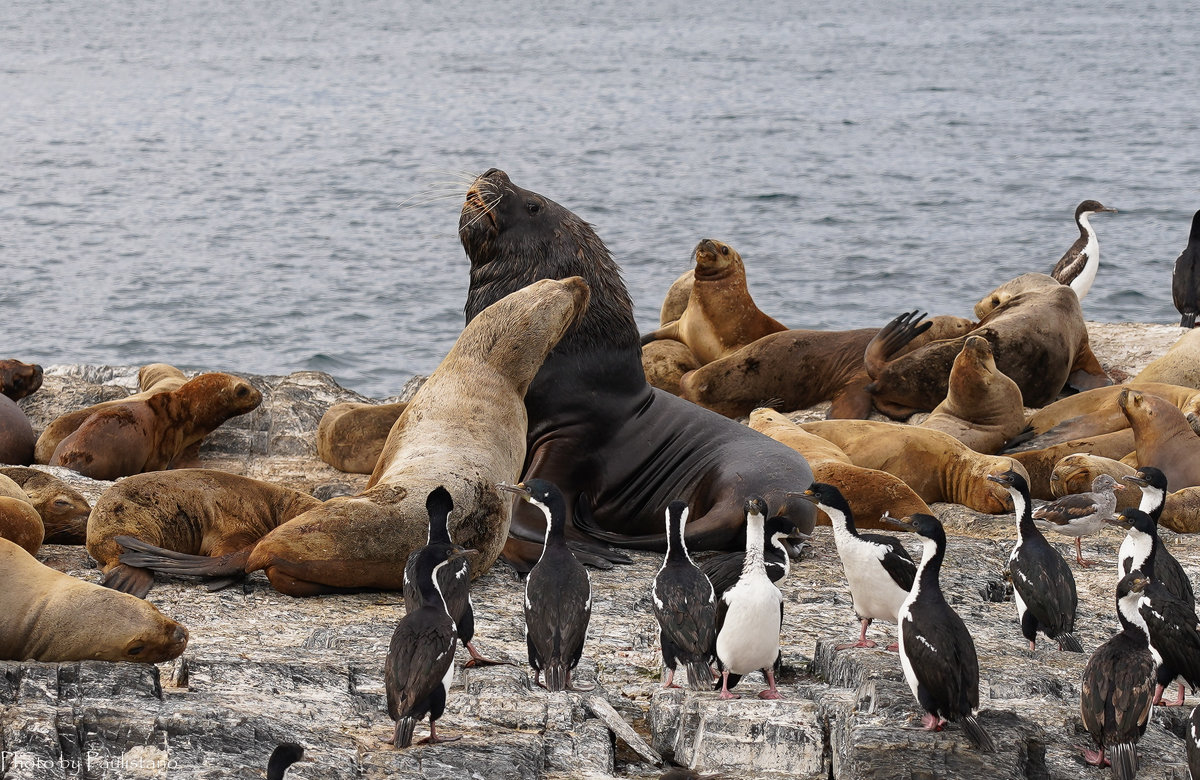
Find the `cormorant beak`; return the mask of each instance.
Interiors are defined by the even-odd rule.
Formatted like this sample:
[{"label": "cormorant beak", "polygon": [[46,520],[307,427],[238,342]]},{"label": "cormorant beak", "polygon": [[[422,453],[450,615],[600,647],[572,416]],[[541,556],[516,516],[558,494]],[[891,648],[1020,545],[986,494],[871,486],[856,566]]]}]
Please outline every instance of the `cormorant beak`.
[{"label": "cormorant beak", "polygon": [[458,545],[454,545],[447,560],[452,560],[480,554],[478,550],[471,548],[464,548]]},{"label": "cormorant beak", "polygon": [[811,488],[803,492],[790,492],[786,493],[786,497],[797,497],[814,504],[819,503]]},{"label": "cormorant beak", "polygon": [[532,491],[523,483],[519,483],[515,485],[505,482],[497,483],[496,487],[500,490],[515,494],[525,500],[529,500]]},{"label": "cormorant beak", "polygon": [[1105,520],[1106,523],[1119,526],[1127,530],[1133,528],[1133,523],[1126,518],[1123,514],[1119,514]]},{"label": "cormorant beak", "polygon": [[1122,481],[1130,484],[1137,485],[1139,488],[1149,486],[1149,481],[1137,475],[1128,475],[1121,478]]},{"label": "cormorant beak", "polygon": [[[915,531],[914,526],[902,519],[893,518],[886,512],[880,517],[880,521],[886,526],[893,529],[907,531],[911,532]],[[991,479],[990,475],[988,478]]]},{"label": "cormorant beak", "polygon": [[1134,579],[1130,584],[1132,590],[1139,593],[1143,592],[1148,583],[1148,579],[1140,576]]},{"label": "cormorant beak", "polygon": [[1003,474],[989,474],[985,476],[987,480],[1006,486],[1010,484]]},{"label": "cormorant beak", "polygon": [[1102,212],[1118,213],[1118,209],[1111,207],[1104,207],[1099,210]]}]

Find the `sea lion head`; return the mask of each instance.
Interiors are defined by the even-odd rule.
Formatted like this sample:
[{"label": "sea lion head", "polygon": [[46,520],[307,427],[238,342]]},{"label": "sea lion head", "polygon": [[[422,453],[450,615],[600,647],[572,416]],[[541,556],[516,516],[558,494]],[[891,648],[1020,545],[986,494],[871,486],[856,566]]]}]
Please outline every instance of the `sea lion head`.
[{"label": "sea lion head", "polygon": [[197,417],[208,421],[215,420],[217,424],[233,417],[250,412],[259,406],[262,400],[262,394],[248,382],[232,374],[214,372],[200,375],[183,384],[175,393],[191,400]]},{"label": "sea lion head", "polygon": [[493,168],[476,179],[468,191],[460,216],[459,237],[472,265],[465,313],[469,321],[497,300],[540,279],[561,279],[580,275],[591,290],[591,301],[585,316],[576,325],[558,349],[571,353],[574,343],[614,345],[629,349],[635,357],[641,344],[633,314],[632,303],[613,258],[591,226],[564,207],[546,197],[514,185],[505,172]]},{"label": "sea lion head", "polygon": [[91,657],[97,660],[122,661],[145,663],[158,663],[178,657],[186,647],[189,636],[185,627],[162,613],[150,603],[129,594],[105,589],[105,604],[95,610],[98,622],[93,627],[95,638],[91,643],[95,649]]},{"label": "sea lion head", "polygon": [[8,397],[13,401],[17,401],[37,391],[42,385],[43,373],[42,366],[35,364],[26,364],[14,359],[0,360],[0,393]]},{"label": "sea lion head", "polygon": [[739,272],[744,276],[744,266],[739,253],[727,244],[713,239],[706,238],[701,240],[696,247],[693,254],[695,262],[694,277],[699,279],[720,277]]},{"label": "sea lion head", "polygon": [[1005,282],[975,304],[974,309],[975,314],[981,322],[996,310],[1008,303],[1014,298],[1023,293],[1049,287],[1057,287],[1061,284],[1048,274],[1034,273],[1027,273]]}]

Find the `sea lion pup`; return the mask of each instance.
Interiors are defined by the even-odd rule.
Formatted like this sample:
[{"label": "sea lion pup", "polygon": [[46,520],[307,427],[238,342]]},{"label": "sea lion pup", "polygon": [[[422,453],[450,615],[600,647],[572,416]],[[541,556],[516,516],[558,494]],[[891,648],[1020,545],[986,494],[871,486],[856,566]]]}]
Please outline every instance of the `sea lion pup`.
[{"label": "sea lion pup", "polygon": [[1055,497],[1051,490],[1051,476],[1056,465],[1068,455],[1084,454],[1120,460],[1134,451],[1134,437],[1131,429],[1126,428],[1115,432],[1065,442],[1040,449],[1001,453],[1024,466],[1028,474],[1028,481],[1031,497],[1036,499],[1049,500]]},{"label": "sea lion pup", "polygon": [[38,438],[35,450],[35,463],[48,464],[60,442],[73,432],[93,414],[102,409],[123,403],[145,400],[154,394],[176,390],[187,381],[185,374],[176,367],[163,363],[155,363],[143,366],[138,373],[139,392],[120,399],[106,401],[61,415],[49,424]]},{"label": "sea lion pup", "polygon": [[1200,439],[1180,410],[1167,401],[1154,395],[1128,389],[1118,396],[1118,404],[1132,427],[1138,464],[1155,465],[1162,470],[1172,488],[1177,489],[1200,485]]},{"label": "sea lion pup", "polygon": [[[1136,476],[1137,469],[1118,460],[1087,454],[1077,453],[1061,458],[1054,467],[1050,477],[1050,488],[1051,496],[1056,499],[1066,495],[1080,494],[1089,491],[1096,477],[1106,474],[1120,482],[1124,476]],[[1141,491],[1125,490],[1116,493],[1117,500],[1116,509],[1120,510],[1131,507],[1138,507],[1141,501]]]},{"label": "sea lion pup", "polygon": [[0,475],[0,537],[12,541],[31,554],[35,554],[43,542],[45,532],[41,518],[28,496],[14,481],[6,476]]},{"label": "sea lion pup", "polygon": [[[1044,274],[1025,274],[1000,286],[975,307],[981,318],[971,334],[985,337],[991,344],[997,368],[1021,387],[1024,406],[1041,407],[1051,402],[1066,384],[1081,390],[1112,384],[1088,345],[1088,336],[1078,298],[1073,291]],[[921,327],[920,318],[911,313],[889,322],[867,348],[863,359],[874,381],[868,386],[878,410],[896,419],[917,411],[932,410],[946,395],[950,369],[966,338],[937,341],[897,358],[900,349]]]},{"label": "sea lion pup", "polygon": [[[748,423],[750,427],[800,452],[812,468],[815,481],[835,485],[850,505],[857,527],[868,529],[887,528],[880,518],[889,511],[905,516],[918,513],[931,514],[927,504],[901,479],[885,471],[857,466],[833,443],[805,430],[780,413],[768,408],[759,408],[751,412]],[[830,525],[830,519],[821,511],[817,516],[819,524]]]},{"label": "sea lion pup", "polygon": [[343,472],[369,474],[373,472],[391,428],[407,406],[407,402],[380,404],[344,402],[332,405],[321,418],[316,433],[316,446],[319,457],[326,463]]},{"label": "sea lion pup", "polygon": [[1188,331],[1169,348],[1167,352],[1147,365],[1129,384],[1136,385],[1148,382],[1164,383],[1196,389],[1200,387],[1200,330],[1193,329]]},{"label": "sea lion pup", "polygon": [[394,425],[366,489],[358,495],[333,498],[270,531],[251,549],[213,559],[173,555],[165,562],[143,559],[137,565],[173,573],[222,578],[262,569],[276,589],[289,595],[303,596],[359,590],[403,590],[404,563],[428,538],[427,496],[440,485],[448,490],[458,510],[449,522],[450,536],[479,553],[471,558],[471,576],[477,576],[491,567],[507,539],[511,503],[500,495],[497,483],[515,478],[525,454],[526,411],[522,397],[546,357],[589,304],[588,286],[577,276],[560,281],[543,280],[516,291],[485,310],[463,329],[453,348],[418,391]]},{"label": "sea lion pup", "polygon": [[[1024,476],[1024,469],[1008,458],[977,453],[947,433],[898,423],[863,420],[827,420],[800,424],[801,428],[835,444],[858,466],[886,471],[903,480],[925,503],[944,502],[958,503],[980,512],[994,514],[1012,512],[1011,500],[1006,489],[986,479],[986,475],[1011,468]],[[883,528],[895,527],[884,523]]]},{"label": "sea lion pup", "polygon": [[12,479],[27,495],[40,516],[45,530],[44,544],[83,544],[86,538],[87,523],[91,508],[84,495],[59,478],[47,472],[27,467],[0,467],[0,473]]},{"label": "sea lion pup", "polygon": [[211,469],[182,469],[133,475],[118,482],[100,496],[87,524],[87,550],[106,573],[102,585],[143,598],[153,585],[153,571],[136,565],[137,555],[122,554],[128,549],[157,553],[167,551],[214,558],[243,551],[242,566],[253,544],[279,525],[322,503],[311,495],[262,481]]},{"label": "sea lion pup", "polygon": [[261,393],[242,378],[223,373],[207,373],[190,380],[175,390],[155,394],[143,400],[123,402],[98,410],[58,444],[48,465],[64,466],[96,480],[114,480],[122,476],[170,468],[178,456],[227,420],[255,409],[261,403]]},{"label": "sea lion pup", "polygon": [[0,540],[0,567],[5,585],[0,613],[0,660],[72,661],[83,660],[127,661],[157,663],[178,657],[186,647],[188,634],[184,627],[141,599],[77,579],[47,567],[9,540]]},{"label": "sea lion pup", "polygon": [[729,245],[707,237],[699,242],[693,253],[695,264],[692,287],[686,307],[678,319],[642,337],[643,345],[659,339],[674,339],[686,345],[702,365],[727,355],[768,334],[786,330],[785,326],[759,310],[749,293],[744,265],[740,254]]},{"label": "sea lion pup", "polygon": [[680,395],[680,381],[683,375],[700,367],[699,362],[684,343],[672,339],[661,339],[642,345],[642,365],[648,383],[652,386],[674,395]]},{"label": "sea lion pup", "polygon": [[[520,479],[543,478],[558,485],[568,501],[568,535],[578,553],[591,553],[591,560],[625,558],[583,535],[623,545],[665,551],[666,537],[661,518],[672,499],[685,500],[694,512],[684,536],[691,551],[735,547],[744,527],[743,496],[761,494],[775,512],[789,517],[804,534],[812,529],[813,506],[786,493],[812,481],[811,471],[798,453],[744,426],[649,386],[641,365],[638,333],[629,296],[616,264],[593,228],[562,206],[538,194],[515,186],[504,172],[492,168],[469,188],[460,219],[460,238],[471,263],[466,312],[469,321],[495,300],[537,278],[580,274],[592,288],[592,302],[584,316],[547,359],[525,396],[529,417],[528,450]],[[515,509],[505,559],[526,571],[538,559],[544,539],[545,517],[524,502]]]},{"label": "sea lion pup", "polygon": [[977,452],[994,455],[1010,439],[1022,431],[1025,425],[1021,391],[1014,381],[999,371],[995,363],[990,343],[979,334],[966,337],[961,351],[955,359],[950,372],[947,396],[919,426],[948,433]]},{"label": "sea lion pup", "polygon": [[[731,418],[744,417],[756,408],[764,405],[787,409],[807,408],[826,400],[832,401],[827,417],[835,419],[866,419],[872,411],[872,398],[865,388],[871,381],[863,362],[864,349],[879,330],[873,328],[843,331],[787,330],[771,334],[683,376],[680,381],[679,396]],[[911,350],[935,338],[948,338],[969,332],[974,323],[959,317],[940,316],[930,319],[930,328],[903,349]]]},{"label": "sea lion pup", "polygon": [[40,389],[42,381],[42,369],[40,365],[24,363],[16,360],[0,360],[0,463],[27,465],[33,462],[36,437],[28,417],[16,402]]}]

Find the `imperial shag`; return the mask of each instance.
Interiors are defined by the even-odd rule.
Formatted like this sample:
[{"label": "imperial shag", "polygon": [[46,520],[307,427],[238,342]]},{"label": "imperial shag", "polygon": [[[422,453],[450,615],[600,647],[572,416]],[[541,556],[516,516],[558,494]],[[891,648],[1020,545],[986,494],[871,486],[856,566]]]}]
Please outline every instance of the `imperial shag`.
[{"label": "imperial shag", "polygon": [[[763,527],[763,555],[766,572],[772,582],[778,583],[784,580],[790,572],[790,558],[789,539],[798,533],[793,522],[782,514],[768,518]],[[745,550],[712,555],[699,563],[699,568],[708,578],[718,598],[737,582],[744,567]],[[798,534],[804,540],[811,538],[806,534]]]},{"label": "imperial shag", "polygon": [[1099,250],[1097,238],[1089,222],[1089,215],[1102,212],[1116,212],[1116,209],[1107,207],[1094,200],[1084,200],[1075,210],[1075,219],[1081,235],[1060,259],[1051,272],[1051,276],[1061,283],[1068,285],[1076,292],[1078,298],[1082,300],[1094,282],[1099,265]]},{"label": "imperial shag", "polygon": [[1172,293],[1174,305],[1181,315],[1181,327],[1188,328],[1195,327],[1197,314],[1200,313],[1200,211],[1196,211],[1193,217],[1187,246],[1176,260],[1172,276]]},{"label": "imperial shag", "polygon": [[[1165,502],[1168,490],[1166,477],[1161,470],[1150,466],[1142,466],[1134,475],[1123,477],[1124,481],[1139,486],[1142,492],[1142,499],[1138,508],[1148,516],[1150,523],[1143,519],[1141,523],[1120,523],[1128,528],[1129,532],[1119,548],[1118,557],[1118,578],[1136,569],[1140,569],[1153,580],[1161,583],[1190,608],[1195,609],[1195,597],[1192,585],[1185,571],[1158,536],[1157,527]],[[1153,549],[1153,571],[1146,570],[1145,564],[1151,555]]]},{"label": "imperial shag", "polygon": [[685,501],[674,501],[667,507],[666,518],[668,544],[666,557],[654,581],[652,592],[654,611],[660,627],[660,640],[664,664],[668,670],[664,688],[677,687],[673,682],[677,662],[682,661],[687,666],[689,687],[696,691],[706,688],[712,679],[711,667],[716,637],[716,598],[711,583],[689,556],[684,539],[683,529],[688,518],[688,507]]}]

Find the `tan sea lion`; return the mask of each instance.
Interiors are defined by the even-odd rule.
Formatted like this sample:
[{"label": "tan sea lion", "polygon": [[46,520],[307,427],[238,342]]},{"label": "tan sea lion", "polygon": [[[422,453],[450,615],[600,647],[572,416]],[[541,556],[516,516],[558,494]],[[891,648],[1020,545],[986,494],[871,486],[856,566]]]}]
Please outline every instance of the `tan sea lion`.
[{"label": "tan sea lion", "polygon": [[311,495],[262,481],[211,469],[184,469],[140,474],[124,478],[100,496],[87,524],[87,550],[105,571],[104,585],[143,598],[153,585],[152,571],[120,561],[123,549],[115,537],[132,537],[151,546],[191,555],[218,557],[248,549],[279,525],[322,503]]},{"label": "tan sea lion", "polygon": [[1054,468],[1064,457],[1074,454],[1086,454],[1119,460],[1134,451],[1134,439],[1132,429],[1127,428],[1113,432],[1064,442],[1040,449],[1003,453],[1025,467],[1028,473],[1028,481],[1031,497],[1046,500],[1054,499],[1049,482]]},{"label": "tan sea lion", "polygon": [[139,371],[139,392],[120,399],[107,401],[62,415],[51,422],[37,439],[35,451],[35,462],[41,464],[49,464],[55,450],[61,441],[76,430],[86,420],[97,411],[122,403],[145,400],[154,394],[176,390],[188,380],[183,372],[171,365],[162,363],[144,365]]},{"label": "tan sea lion", "polygon": [[1178,533],[1200,533],[1200,487],[1188,487],[1167,494],[1159,521],[1160,525],[1168,528]]},{"label": "tan sea lion", "polygon": [[673,339],[684,343],[702,365],[727,355],[768,334],[786,330],[786,326],[759,310],[749,293],[744,265],[739,253],[727,244],[713,239],[702,239],[694,250],[695,264],[692,287],[686,307],[678,319],[642,337],[643,345],[659,339]]},{"label": "tan sea lion", "polygon": [[26,493],[9,477],[0,474],[0,537],[13,542],[31,554],[35,554],[43,542],[44,534],[44,527],[41,519]]},{"label": "tan sea lion", "polygon": [[[1038,407],[1050,403],[1067,383],[1080,390],[1112,384],[1091,350],[1078,298],[1072,290],[1044,274],[1026,274],[1000,286],[976,306],[983,314],[973,333],[990,341],[997,367],[1021,388],[1024,405]],[[868,386],[878,410],[895,418],[903,418],[916,411],[931,410],[945,398],[951,365],[961,350],[965,338],[936,341],[903,355],[898,351],[922,326],[914,312],[897,318],[883,328],[865,351],[865,364],[874,381]]]},{"label": "tan sea lion", "polygon": [[995,514],[1013,511],[1007,489],[986,479],[988,474],[1000,473],[1011,468],[1019,472],[1024,470],[1009,458],[977,453],[947,433],[905,424],[864,420],[827,420],[800,424],[801,428],[834,443],[858,466],[886,471],[900,478],[927,504],[942,501],[961,504],[980,512]]},{"label": "tan sea lion", "polygon": [[178,657],[186,648],[188,633],[184,627],[141,599],[80,580],[45,566],[16,545],[6,540],[0,540],[0,568],[5,586],[0,594],[0,660],[57,662],[87,660],[99,660],[157,663]]},{"label": "tan sea lion", "polygon": [[344,402],[332,405],[321,418],[316,433],[317,452],[323,461],[344,472],[370,474],[374,469],[391,428],[407,406],[407,402],[380,404]]},{"label": "tan sea lion", "polygon": [[122,476],[169,468],[179,455],[227,420],[255,409],[261,401],[261,393],[246,381],[231,374],[207,373],[192,379],[173,391],[158,393],[139,401],[127,401],[100,409],[58,444],[49,465],[65,466],[93,479],[112,480]]},{"label": "tan sea lion", "polygon": [[272,530],[253,547],[213,559],[169,553],[156,563],[144,550],[136,564],[157,570],[224,578],[262,569],[278,591],[297,596],[366,589],[401,590],[405,559],[428,539],[427,496],[440,485],[450,492],[455,509],[448,524],[454,542],[480,553],[472,557],[472,577],[491,567],[507,539],[512,503],[495,485],[516,480],[524,458],[527,426],[524,393],[548,354],[588,307],[589,287],[578,276],[559,281],[544,279],[512,293],[484,310],[465,327],[451,351],[413,397],[393,427],[367,487],[361,494],[331,499]]},{"label": "tan sea lion", "polygon": [[[846,454],[830,441],[808,432],[778,412],[767,408],[758,408],[749,414],[750,427],[800,452],[812,468],[815,481],[836,485],[849,502],[857,526],[864,528],[888,528],[879,519],[885,512],[895,516],[907,516],[917,512],[931,514],[929,507],[903,480],[887,472],[854,465]],[[820,524],[829,525],[829,518],[822,512],[817,512]]]},{"label": "tan sea lion", "polygon": [[971,335],[965,339],[961,352],[955,359],[950,372],[947,396],[919,426],[939,430],[949,434],[977,452],[993,455],[1010,439],[1022,431],[1026,424],[1021,391],[1014,381],[999,371],[994,361],[990,343],[983,336]]},{"label": "tan sea lion", "polygon": [[87,521],[91,508],[85,496],[67,483],[48,472],[26,467],[0,467],[0,473],[10,478],[25,492],[40,516],[45,530],[44,544],[83,544],[86,538]]},{"label": "tan sea lion", "polygon": [[664,326],[680,318],[687,306],[694,282],[694,270],[690,269],[678,277],[671,285],[660,308],[660,326]]},{"label": "tan sea lion", "polygon": [[[758,406],[770,406],[787,410],[804,409],[826,400],[832,401],[829,418],[866,419],[872,410],[872,397],[865,389],[870,380],[863,362],[864,351],[879,329],[860,329],[844,331],[787,330],[767,335],[733,353],[684,375],[680,381],[680,397],[732,418],[745,416]],[[971,321],[956,317],[941,316],[932,318],[930,330],[916,338],[907,348],[918,348],[932,338],[947,338],[970,331]]]},{"label": "tan sea lion", "polygon": [[[1094,479],[1102,474],[1107,474],[1115,478],[1122,485],[1122,477],[1136,475],[1137,469],[1118,460],[1087,454],[1073,454],[1062,458],[1054,467],[1050,479],[1050,491],[1053,498],[1058,498],[1066,495],[1083,493],[1091,491]],[[1118,509],[1140,506],[1141,490],[1121,490],[1115,492]]]},{"label": "tan sea lion", "polygon": [[1149,382],[1163,383],[1200,389],[1200,329],[1190,329],[1183,334],[1167,352],[1150,363],[1135,377],[1131,384]]},{"label": "tan sea lion", "polygon": [[649,384],[673,395],[680,395],[680,381],[683,375],[700,367],[700,363],[684,343],[672,339],[660,339],[642,345],[642,366]]},{"label": "tan sea lion", "polygon": [[1129,423],[1117,402],[1117,398],[1125,389],[1132,388],[1164,398],[1181,410],[1185,415],[1200,412],[1200,390],[1161,382],[1145,382],[1138,380],[1128,384],[1093,389],[1065,397],[1031,414],[1026,421],[1027,428],[1032,437],[1017,449],[1038,449],[1062,442],[1113,432],[1128,427]]},{"label": "tan sea lion", "polygon": [[1133,434],[1138,463],[1157,466],[1166,477],[1168,486],[1173,490],[1200,485],[1200,438],[1193,429],[1182,412],[1171,403],[1155,395],[1128,389],[1118,396],[1118,404],[1129,421]]}]

